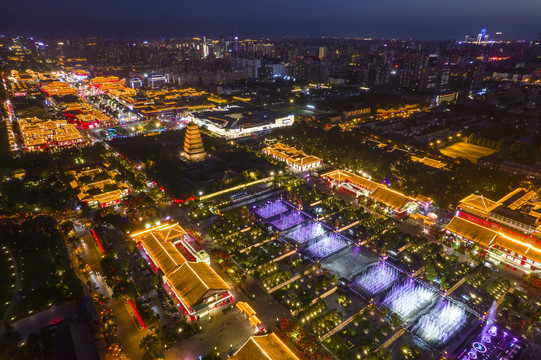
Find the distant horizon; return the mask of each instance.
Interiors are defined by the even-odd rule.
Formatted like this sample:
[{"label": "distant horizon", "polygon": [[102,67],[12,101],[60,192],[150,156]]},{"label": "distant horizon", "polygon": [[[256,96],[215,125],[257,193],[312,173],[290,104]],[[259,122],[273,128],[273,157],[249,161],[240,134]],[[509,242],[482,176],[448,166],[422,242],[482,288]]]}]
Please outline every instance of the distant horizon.
[{"label": "distant horizon", "polygon": [[431,0],[411,0],[406,4],[401,0],[382,0],[376,3],[359,0],[341,0],[337,3],[319,0],[298,0],[294,2],[282,0],[252,2],[245,0],[191,2],[163,0],[153,0],[151,5],[145,0],[117,1],[96,0],[91,3],[74,3],[68,0],[52,0],[48,2],[28,0],[23,2],[8,2],[2,6],[4,12],[0,16],[0,34],[21,35],[41,37],[82,37],[93,36],[117,38],[136,37],[217,37],[221,34],[226,38],[232,37],[237,26],[239,38],[294,38],[317,37],[436,40],[463,40],[466,35],[476,35],[485,27],[491,39],[496,32],[503,32],[502,40],[536,40],[541,32],[541,0],[516,0],[511,3],[504,0],[456,0],[452,3],[436,3]]},{"label": "distant horizon", "polygon": [[[21,22],[10,16],[4,25],[0,24],[0,36],[21,36],[41,38],[58,38],[97,37],[114,39],[147,38],[151,39],[160,38],[176,38],[187,39],[197,37],[201,38],[206,37],[214,39],[222,36],[225,39],[234,39],[236,26],[239,40],[254,39],[258,40],[267,39],[271,40],[290,39],[327,39],[392,40],[439,41],[464,41],[466,35],[477,36],[480,32],[482,27],[478,27],[477,31],[466,32],[460,36],[422,36],[391,34],[387,31],[373,31],[364,34],[358,33],[354,35],[353,30],[336,33],[296,32],[284,33],[276,32],[271,30],[267,33],[254,29],[252,24],[246,20],[239,21],[237,25],[232,24],[221,26],[214,24],[210,25],[206,30],[201,23],[198,31],[191,31],[169,24],[173,21],[184,22],[190,22],[190,20],[169,18],[165,20],[146,20],[142,22],[149,31],[145,32],[140,28],[132,28],[128,23],[122,24],[116,23],[117,29],[111,28],[109,21],[89,17],[73,18],[63,21],[59,18],[55,20],[58,24],[54,26],[46,25],[41,26],[38,21],[30,21],[31,26],[21,25]],[[541,24],[539,33],[534,32],[527,37],[508,36],[505,31],[487,28],[487,35],[489,35],[489,41],[494,40],[495,32],[502,32],[501,41],[536,41],[541,34]],[[347,24],[341,24],[345,30],[351,27]],[[70,22],[75,23],[73,27],[69,25]],[[95,26],[84,26],[91,23]]]}]

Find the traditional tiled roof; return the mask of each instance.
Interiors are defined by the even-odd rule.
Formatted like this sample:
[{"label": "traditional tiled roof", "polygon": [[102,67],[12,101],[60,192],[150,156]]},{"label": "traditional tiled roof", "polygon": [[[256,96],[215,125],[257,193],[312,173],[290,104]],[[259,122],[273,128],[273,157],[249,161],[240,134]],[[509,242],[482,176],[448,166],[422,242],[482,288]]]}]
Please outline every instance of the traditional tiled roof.
[{"label": "traditional tiled roof", "polygon": [[347,171],[341,170],[335,170],[328,173],[322,174],[322,177],[327,177],[332,179],[338,182],[348,181],[359,186],[363,187],[372,191],[381,186],[377,183],[355,174]]},{"label": "traditional tiled roof", "polygon": [[300,360],[273,332],[271,334],[259,336],[253,336],[229,359],[234,360]]},{"label": "traditional tiled roof", "polygon": [[541,264],[541,248],[537,247],[535,240],[523,238],[519,239],[501,231],[496,231],[467,220],[459,217],[454,217],[450,223],[444,229],[487,247],[499,246],[524,256]]},{"label": "traditional tiled roof", "polygon": [[388,206],[390,206],[396,209],[400,209],[404,207],[412,199],[400,193],[385,187],[380,186],[370,194],[370,197]]},{"label": "traditional tiled roof", "polygon": [[435,168],[440,169],[444,168],[447,164],[435,159],[425,157],[423,158],[416,157],[411,155],[411,159],[416,162],[419,162],[427,166],[429,166]]},{"label": "traditional tiled roof", "polygon": [[459,202],[459,205],[461,205],[485,212],[489,212],[493,210],[501,204],[491,200],[479,195],[472,194],[467,197]]},{"label": "traditional tiled roof", "polygon": [[460,217],[454,217],[451,221],[444,229],[447,230],[457,235],[459,235],[465,238],[481,244],[485,246],[490,246],[499,234],[497,232]]},{"label": "traditional tiled roof", "polygon": [[176,223],[173,224],[165,223],[150,229],[133,234],[132,237],[135,241],[140,242],[153,259],[153,260],[165,275],[173,271],[186,262],[186,260],[182,254],[177,250],[170,240],[185,235],[186,233],[182,227]]},{"label": "traditional tiled roof", "polygon": [[186,307],[191,308],[206,297],[207,293],[211,292],[225,291],[231,289],[214,270],[207,264],[203,262],[198,263],[190,262],[186,262],[167,275],[167,280],[172,289],[182,301]]}]

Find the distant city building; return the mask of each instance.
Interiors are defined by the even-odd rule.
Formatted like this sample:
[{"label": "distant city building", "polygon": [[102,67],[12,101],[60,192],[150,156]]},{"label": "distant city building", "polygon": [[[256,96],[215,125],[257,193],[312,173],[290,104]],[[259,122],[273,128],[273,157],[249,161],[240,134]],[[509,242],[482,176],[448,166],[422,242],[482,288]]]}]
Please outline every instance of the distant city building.
[{"label": "distant city building", "polygon": [[148,77],[148,83],[149,87],[153,89],[158,88],[163,86],[169,82],[169,77],[166,73],[166,75],[159,74],[155,74]]},{"label": "distant city building", "polygon": [[319,47],[319,58],[321,59],[327,56],[328,48],[325,46],[321,47]]},{"label": "distant city building", "polygon": [[529,109],[534,109],[536,108],[541,88],[541,86],[537,85],[530,85],[526,90],[524,101],[524,106]]},{"label": "distant city building", "polygon": [[138,77],[134,78],[131,78],[129,81],[130,87],[134,89],[135,89],[143,87],[143,81]]},{"label": "distant city building", "polygon": [[479,33],[477,39],[477,43],[481,43],[485,41],[486,41],[487,36],[486,33],[486,28],[482,28],[480,35]]}]

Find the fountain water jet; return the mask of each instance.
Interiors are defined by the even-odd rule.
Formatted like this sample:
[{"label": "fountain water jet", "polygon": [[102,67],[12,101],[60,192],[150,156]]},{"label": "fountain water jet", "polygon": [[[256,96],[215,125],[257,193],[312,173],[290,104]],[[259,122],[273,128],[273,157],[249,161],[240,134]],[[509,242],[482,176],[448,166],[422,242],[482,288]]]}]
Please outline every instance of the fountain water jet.
[{"label": "fountain water jet", "polygon": [[281,231],[288,229],[301,223],[305,220],[300,211],[295,210],[288,213],[282,213],[279,218],[272,221],[272,225],[273,225]]},{"label": "fountain water jet", "polygon": [[413,315],[430,304],[438,296],[435,292],[427,287],[416,282],[413,278],[409,278],[403,283],[394,285],[384,299],[383,304],[399,316],[402,321],[406,321]]},{"label": "fountain water jet", "polygon": [[276,215],[286,212],[289,208],[281,201],[283,200],[276,200],[274,201],[266,204],[262,206],[255,211],[258,215],[265,219],[267,219]]},{"label": "fountain water jet", "polygon": [[370,295],[374,295],[383,291],[389,287],[398,279],[399,271],[381,261],[378,264],[365,271],[355,279],[352,286],[370,294]]},{"label": "fountain water jet", "polygon": [[430,344],[436,346],[444,344],[463,327],[466,321],[467,317],[465,310],[459,306],[444,299],[440,303],[432,309],[429,313],[422,316],[412,330],[425,341]]},{"label": "fountain water jet", "polygon": [[291,232],[287,235],[290,237],[298,244],[302,244],[306,242],[317,238],[323,235],[329,231],[319,222],[310,222]]},{"label": "fountain water jet", "polygon": [[309,240],[309,244],[306,251],[310,257],[317,259],[322,259],[327,257],[342,249],[348,245],[347,240],[343,238],[343,237],[336,233],[329,233],[319,238],[314,238]]}]

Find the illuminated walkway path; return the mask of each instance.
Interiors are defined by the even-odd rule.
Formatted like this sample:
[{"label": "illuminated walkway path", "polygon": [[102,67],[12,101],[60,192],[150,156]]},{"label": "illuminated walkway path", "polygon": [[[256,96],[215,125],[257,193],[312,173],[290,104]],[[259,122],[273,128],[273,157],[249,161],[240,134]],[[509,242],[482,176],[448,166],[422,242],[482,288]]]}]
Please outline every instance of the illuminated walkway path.
[{"label": "illuminated walkway path", "polygon": [[398,331],[389,339],[375,350],[374,353],[376,353],[380,350],[385,349],[389,346],[396,340],[402,336],[405,332],[406,330],[403,328]]},{"label": "illuminated walkway path", "polygon": [[323,335],[319,338],[321,342],[325,340],[339,331],[352,322],[356,316],[361,314],[371,305],[368,305],[362,309],[357,313],[353,315],[338,325],[327,333]]},{"label": "illuminated walkway path", "polygon": [[505,295],[508,293],[512,294],[515,290],[515,288],[514,287],[510,287],[506,293],[505,293],[499,298],[497,302],[496,307],[500,307],[499,306],[503,301],[505,299]]},{"label": "illuminated walkway path", "polygon": [[9,301],[9,305],[5,311],[4,315],[2,320],[6,322],[10,314],[15,306],[21,298],[21,292],[22,280],[19,271],[18,263],[13,253],[9,247],[6,247],[5,250],[9,256],[9,258],[12,263],[13,268],[13,272],[16,278],[15,281],[15,286],[12,288],[13,292],[11,300]]},{"label": "illuminated walkway path", "polygon": [[334,286],[334,287],[327,291],[321,295],[312,300],[308,305],[300,309],[296,310],[295,310],[291,313],[294,315],[305,310],[316,303],[318,301],[325,298],[333,293],[337,290],[337,286]]},{"label": "illuminated walkway path", "polygon": [[312,267],[307,270],[302,274],[299,274],[280,284],[279,284],[276,286],[267,290],[267,291],[269,294],[301,278],[301,275],[305,275],[311,272],[315,266],[314,264],[314,267]]},{"label": "illuminated walkway path", "polygon": [[459,287],[466,281],[466,278],[464,277],[460,280],[452,287],[446,292],[446,295],[450,295],[453,292]]},{"label": "illuminated walkway path", "polygon": [[355,221],[350,224],[343,227],[336,231],[339,233],[352,227],[358,224],[359,222],[359,220],[358,220],[356,221]]}]

